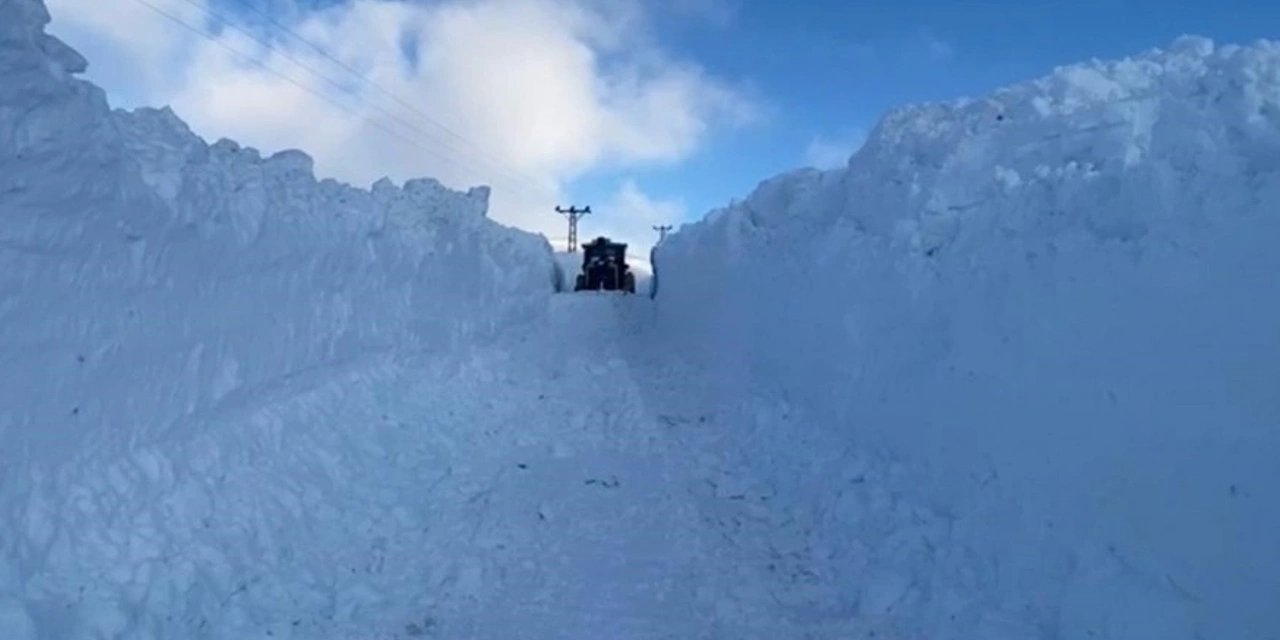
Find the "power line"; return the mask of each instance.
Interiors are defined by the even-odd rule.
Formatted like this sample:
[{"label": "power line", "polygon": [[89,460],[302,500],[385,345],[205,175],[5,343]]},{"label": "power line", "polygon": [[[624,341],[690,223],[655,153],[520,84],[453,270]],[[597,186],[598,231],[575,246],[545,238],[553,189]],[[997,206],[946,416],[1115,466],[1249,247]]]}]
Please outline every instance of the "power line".
[{"label": "power line", "polygon": [[[423,111],[415,105],[405,100],[395,93],[386,89],[370,79],[360,71],[352,67],[329,53],[324,48],[301,35],[294,29],[276,19],[268,13],[248,0],[233,0],[238,4],[245,7],[263,18],[276,27],[312,49],[322,56],[346,71],[361,82],[375,89],[398,103],[402,106],[416,113],[427,122],[465,144],[475,144]],[[500,164],[501,160],[489,159]]]},{"label": "power line", "polygon": [[315,96],[350,114],[361,118],[368,123],[382,130],[406,143],[421,147],[421,145],[411,140],[401,137],[399,133],[385,127],[376,122],[365,117],[350,108],[307,86],[287,75],[273,69],[261,62],[225,44],[202,30],[156,6],[147,0],[133,0],[183,27],[207,39],[237,57],[242,59]]},{"label": "power line", "polygon": [[[245,35],[255,42],[285,59],[317,78],[342,91],[346,91],[346,87],[306,63],[275,47],[269,42],[250,32],[195,0],[182,0],[188,4],[200,9],[219,22]],[[460,158],[451,158],[437,150],[416,145],[445,162],[461,161],[469,169],[481,175],[487,172],[478,164],[467,160],[468,152],[437,139],[433,135],[412,122],[375,104],[370,103],[371,107],[393,120],[420,134],[425,138],[457,154]],[[146,0],[136,0],[168,18],[197,33],[233,53],[309,92],[336,106],[341,105],[247,55],[231,48],[205,32],[160,9]],[[490,169],[510,182],[512,186],[524,184],[520,189],[551,196],[552,191],[529,179],[498,164],[488,162]],[[364,117],[349,108],[341,107],[347,112],[357,116],[372,124],[372,120]],[[342,64],[360,80],[372,84],[348,66]],[[319,50],[318,45],[307,43]],[[327,58],[337,61],[331,56],[325,54]],[[454,134],[465,143],[466,140]]]}]

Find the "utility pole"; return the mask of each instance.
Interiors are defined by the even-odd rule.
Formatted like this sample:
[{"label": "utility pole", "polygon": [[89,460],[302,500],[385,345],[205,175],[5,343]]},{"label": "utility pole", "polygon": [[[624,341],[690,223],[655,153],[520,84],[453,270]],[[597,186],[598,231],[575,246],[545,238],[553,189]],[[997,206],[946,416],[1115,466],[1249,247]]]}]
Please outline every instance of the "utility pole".
[{"label": "utility pole", "polygon": [[569,222],[568,248],[568,252],[573,253],[577,252],[577,224],[579,219],[583,216],[591,213],[590,205],[580,210],[573,206],[567,209],[557,206],[556,211],[566,216]]},{"label": "utility pole", "polygon": [[667,233],[669,231],[672,229],[672,225],[659,225],[651,227],[656,231],[658,231],[659,235],[659,244],[664,240]]}]

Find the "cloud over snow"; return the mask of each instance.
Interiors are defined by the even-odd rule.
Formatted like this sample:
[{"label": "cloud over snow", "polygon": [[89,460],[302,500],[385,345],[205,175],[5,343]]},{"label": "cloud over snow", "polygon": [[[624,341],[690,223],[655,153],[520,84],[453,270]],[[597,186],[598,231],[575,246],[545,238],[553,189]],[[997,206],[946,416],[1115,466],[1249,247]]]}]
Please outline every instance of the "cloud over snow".
[{"label": "cloud over snow", "polygon": [[[48,0],[55,32],[90,57],[90,78],[104,85],[122,106],[169,104],[205,138],[229,137],[268,151],[299,147],[316,157],[317,173],[365,185],[385,175],[397,180],[426,175],[458,188],[479,184],[493,185],[492,216],[502,222],[561,236],[561,218],[552,211],[574,179],[594,170],[617,172],[679,162],[699,148],[717,128],[749,123],[758,112],[755,101],[740,89],[665,51],[649,31],[652,17],[641,0],[451,0],[429,3],[352,0],[311,12],[283,0],[285,11],[270,15],[306,40],[298,39],[254,10],[253,0],[117,0]],[[620,183],[615,213],[602,206],[600,226],[614,234],[648,229],[650,212],[670,205],[649,200],[631,181]],[[690,10],[727,20],[722,1],[685,1]],[[214,36],[202,38],[156,10]],[[649,241],[652,232],[631,239]]]},{"label": "cloud over snow", "polygon": [[819,169],[833,169],[843,167],[847,164],[849,159],[862,145],[865,140],[865,134],[861,131],[853,131],[834,137],[820,135],[813,138],[805,150],[804,162],[809,166]]}]

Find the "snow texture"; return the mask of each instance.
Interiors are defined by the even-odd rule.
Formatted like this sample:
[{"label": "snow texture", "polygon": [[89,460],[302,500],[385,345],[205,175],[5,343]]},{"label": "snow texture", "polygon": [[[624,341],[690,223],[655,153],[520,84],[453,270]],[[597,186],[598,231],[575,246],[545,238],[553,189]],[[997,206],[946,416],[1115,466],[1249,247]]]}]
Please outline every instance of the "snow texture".
[{"label": "snow texture", "polygon": [[42,29],[49,19],[40,0],[0,0],[0,638],[22,640],[545,638],[676,639],[1273,639],[1280,626],[1280,495],[1280,306],[1274,253],[1280,185],[1280,49],[1270,44],[1224,49],[1193,38],[1133,60],[1073,67],[983,100],[916,107],[890,114],[844,171],[803,171],[767,181],[748,199],[670,236],[655,252],[663,274],[657,297],[558,293],[580,258],[553,254],[546,240],[487,221],[485,188],[455,194],[429,179],[362,190],[314,178],[304,153],[260,154],[225,140],[208,146],[168,110],[110,111],[100,89],[75,78],[87,62]]},{"label": "snow texture", "polygon": [[[1280,44],[1220,47],[1190,36],[1136,58],[1061,68],[1041,80],[1000,90],[988,98],[905,108],[889,114],[843,170],[803,170],[763,182],[750,197],[680,230],[657,251],[664,287],[657,300],[665,333],[710,361],[726,392],[760,380],[778,384],[826,437],[884,451],[918,469],[912,491],[948,518],[949,533],[974,551],[977,586],[1035,623],[1025,638],[1276,638],[1280,624],[1280,329]],[[871,595],[872,608],[895,597],[898,583],[889,580]]]},{"label": "snow texture", "polygon": [[[456,194],[427,179],[397,187],[384,180],[367,191],[313,178],[309,157],[291,150],[266,158],[226,140],[207,146],[169,111],[108,112],[100,90],[68,75],[84,68],[84,61],[38,28],[46,18],[39,3],[10,1],[5,7],[0,155],[5,222],[1,237],[5,366],[20,374],[0,380],[0,424],[6,425],[2,446],[53,458],[63,455],[94,425],[125,430],[162,428],[214,408],[238,393],[321,366],[376,357],[399,345],[442,345],[492,334],[541,303],[554,275],[549,246],[534,236],[497,226],[484,218],[488,189]],[[57,379],[56,394],[38,387]]]}]

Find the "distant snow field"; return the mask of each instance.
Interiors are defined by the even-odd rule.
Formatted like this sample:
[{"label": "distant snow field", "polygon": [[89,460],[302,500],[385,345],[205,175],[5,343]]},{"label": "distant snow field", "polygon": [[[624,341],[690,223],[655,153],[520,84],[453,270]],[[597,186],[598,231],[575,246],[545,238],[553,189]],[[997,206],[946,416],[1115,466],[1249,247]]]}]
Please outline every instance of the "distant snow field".
[{"label": "distant snow field", "polygon": [[546,239],[487,220],[487,188],[455,193],[428,179],[361,189],[314,177],[309,157],[295,150],[266,157],[226,140],[207,145],[168,110],[111,111],[100,89],[77,78],[86,60],[43,30],[49,18],[41,0],[0,0],[0,637],[6,640],[548,638],[1276,640],[1280,626],[1280,202],[1280,45],[1220,46],[1192,37],[1130,59],[1072,66],[981,99],[903,108],[887,115],[844,169],[799,171],[765,181],[745,200],[674,232],[655,252],[661,287],[651,300],[646,260],[636,294],[570,293],[582,254],[555,253]]}]

